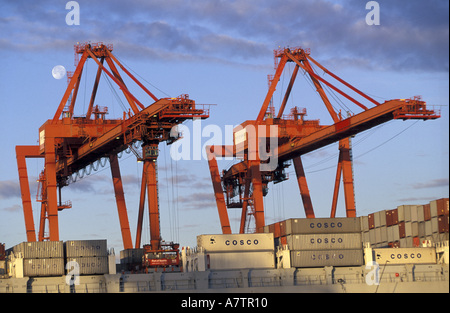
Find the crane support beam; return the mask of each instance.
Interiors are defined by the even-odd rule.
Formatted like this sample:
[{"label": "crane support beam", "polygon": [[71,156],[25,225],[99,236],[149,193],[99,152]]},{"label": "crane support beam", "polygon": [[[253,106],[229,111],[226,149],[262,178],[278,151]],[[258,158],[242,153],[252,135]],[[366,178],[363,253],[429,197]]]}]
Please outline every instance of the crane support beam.
[{"label": "crane support beam", "polygon": [[26,158],[42,158],[39,152],[39,146],[16,146],[16,156],[18,168],[20,189],[21,191],[21,195],[25,224],[27,241],[32,242],[36,241],[36,237],[35,226],[33,216],[32,206],[30,192],[26,161]]},{"label": "crane support beam", "polygon": [[216,201],[221,226],[223,234],[232,234],[229,219],[222,187],[220,175],[216,158],[214,153],[212,150],[215,146],[206,146],[206,150],[212,183]]},{"label": "crane support beam", "polygon": [[298,183],[303,204],[305,212],[306,218],[314,218],[315,216],[311,199],[309,189],[307,183],[303,166],[301,159],[301,156],[299,156],[293,159],[293,161]]},{"label": "crane support beam", "polygon": [[122,236],[123,241],[124,249],[133,249],[131,235],[129,225],[128,217],[124,195],[123,188],[120,171],[117,155],[109,155],[110,167],[113,181],[113,185],[114,189],[118,212]]}]

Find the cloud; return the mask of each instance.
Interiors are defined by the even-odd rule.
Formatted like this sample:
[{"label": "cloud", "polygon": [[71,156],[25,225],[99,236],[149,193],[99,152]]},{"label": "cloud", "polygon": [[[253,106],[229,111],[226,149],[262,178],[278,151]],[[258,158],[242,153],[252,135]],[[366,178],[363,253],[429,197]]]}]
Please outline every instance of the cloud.
[{"label": "cloud", "polygon": [[20,198],[21,196],[20,187],[19,182],[11,180],[6,180],[8,181],[0,181],[0,199]]},{"label": "cloud", "polygon": [[422,183],[418,183],[412,184],[412,188],[415,189],[435,188],[438,187],[448,187],[449,185],[449,179],[447,178],[440,178],[442,179],[437,179],[431,180],[427,182]]},{"label": "cloud", "polygon": [[17,204],[14,204],[14,205],[0,209],[7,212],[18,212],[22,211],[22,206]]},{"label": "cloud", "polygon": [[365,23],[365,16],[369,11],[365,9],[365,2],[355,0],[335,3],[324,0],[306,1],[286,0],[281,1],[265,0],[232,0],[228,1],[212,0],[207,1],[189,0],[146,1],[136,0],[99,2],[80,2],[80,26],[69,26],[65,24],[65,16],[68,12],[63,3],[52,0],[46,0],[37,5],[22,1],[8,2],[0,19],[0,50],[31,51],[66,51],[77,41],[101,41],[115,44],[124,56],[137,56],[152,60],[208,62],[228,62],[236,64],[268,64],[272,49],[282,46],[302,46],[311,48],[314,56],[318,59],[334,65],[392,70],[423,71],[448,71],[449,38],[448,17],[448,1],[435,0],[426,2],[402,0],[396,1],[380,0],[380,26],[370,26]]},{"label": "cloud", "polygon": [[180,196],[177,198],[177,202],[181,205],[184,210],[196,210],[209,209],[214,207],[215,205],[215,201],[214,194],[211,192],[196,192],[198,193],[193,193],[186,196]]}]

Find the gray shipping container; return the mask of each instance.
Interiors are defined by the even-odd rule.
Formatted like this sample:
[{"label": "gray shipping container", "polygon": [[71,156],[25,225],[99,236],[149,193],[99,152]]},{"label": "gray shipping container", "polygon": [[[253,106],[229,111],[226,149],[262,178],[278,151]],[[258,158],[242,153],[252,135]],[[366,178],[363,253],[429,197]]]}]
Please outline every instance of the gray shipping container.
[{"label": "gray shipping container", "polygon": [[417,263],[436,264],[436,252],[435,248],[384,248],[382,249],[373,249],[373,258],[377,263],[382,264],[412,264],[410,263],[419,264]]},{"label": "gray shipping container", "polygon": [[73,240],[64,242],[64,246],[66,255],[66,257],[101,257],[108,256],[107,245],[107,240]]},{"label": "gray shipping container", "polygon": [[141,263],[142,263],[143,251],[143,249],[127,249],[120,251],[120,263],[122,264]]},{"label": "gray shipping container", "polygon": [[67,262],[74,262],[78,263],[74,267],[72,263],[68,268],[68,270],[75,274],[78,268],[80,275],[109,274],[108,257],[70,257],[72,258],[67,258]]},{"label": "gray shipping container", "polygon": [[197,246],[203,248],[206,252],[229,251],[261,251],[266,250],[274,251],[274,238],[272,233],[255,233],[251,234],[228,234],[206,235],[197,235]]},{"label": "gray shipping container", "polygon": [[362,249],[356,249],[354,250],[333,250],[311,251],[291,251],[291,267],[313,267],[336,266],[356,266],[363,265],[364,261]]},{"label": "gray shipping container", "polygon": [[16,253],[21,252],[24,259],[37,259],[60,258],[64,258],[63,249],[63,241],[39,241],[37,242],[23,242],[13,247],[13,252]]},{"label": "gray shipping container", "polygon": [[349,234],[343,233],[341,234],[311,234],[289,235],[287,237],[287,242],[289,250],[316,250],[339,249],[362,249],[362,241],[360,233],[351,233]]},{"label": "gray shipping container", "polygon": [[49,276],[60,276],[64,275],[64,258],[49,258],[47,259],[41,258],[39,259],[23,259],[23,266],[24,276],[30,277]]},{"label": "gray shipping container", "polygon": [[298,219],[291,219],[284,221],[280,223],[281,235],[300,234],[307,234],[352,233],[357,233],[361,232],[360,218],[330,218]]}]

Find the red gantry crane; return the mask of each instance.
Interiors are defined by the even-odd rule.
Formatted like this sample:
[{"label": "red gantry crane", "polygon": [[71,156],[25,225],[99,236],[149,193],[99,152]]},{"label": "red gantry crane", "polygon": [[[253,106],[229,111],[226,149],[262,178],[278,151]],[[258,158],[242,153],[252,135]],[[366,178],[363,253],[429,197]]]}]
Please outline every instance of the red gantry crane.
[{"label": "red gantry crane", "polygon": [[[269,89],[256,120],[247,120],[233,130],[233,146],[206,146],[212,182],[223,234],[231,233],[227,209],[241,208],[240,234],[248,231],[250,218],[254,218],[257,233],[265,225],[263,197],[268,193],[268,182],[278,183],[288,179],[285,169],[293,162],[304,210],[307,218],[314,218],[315,216],[303,166],[301,156],[305,154],[335,142],[339,142],[339,155],[330,216],[335,218],[340,182],[342,177],[345,200],[346,217],[356,217],[350,136],[364,131],[393,119],[435,119],[440,117],[438,112],[427,109],[426,103],[419,98],[390,100],[380,103],[371,98],[331,72],[312,58],[309,50],[298,47],[274,50],[275,64],[275,75],[269,75]],[[333,125],[320,125],[318,120],[305,120],[306,109],[292,108],[289,115],[283,115],[290,94],[299,70],[308,75],[333,121]],[[322,84],[327,86],[362,109],[361,113],[345,117],[335,111]],[[277,115],[271,103],[273,94],[287,62],[293,62],[295,66]],[[370,103],[372,107],[368,107],[317,74],[314,65],[354,93]],[[243,160],[220,173],[215,156],[224,157],[233,157]]]},{"label": "red gantry crane", "polygon": [[[188,119],[209,117],[209,109],[200,108],[186,94],[175,98],[157,98],[124,67],[112,53],[113,45],[83,43],[75,45],[76,70],[70,74],[68,86],[53,118],[45,122],[39,129],[39,145],[29,146],[16,146],[16,152],[27,238],[29,242],[36,240],[26,162],[26,158],[44,158],[45,166],[39,177],[39,187],[37,199],[41,204],[41,210],[38,240],[59,241],[58,215],[61,210],[71,208],[71,202],[62,202],[61,189],[69,184],[72,175],[99,165],[101,159],[109,159],[122,236],[124,250],[133,248],[118,159],[118,154],[129,148],[143,164],[143,169],[136,236],[134,248],[140,248],[145,199],[147,195],[150,229],[150,245],[144,245],[145,263],[148,267],[173,265],[179,260],[174,254],[178,255],[178,244],[161,244],[157,180],[157,170],[158,146],[160,142],[171,143],[179,139],[179,134],[171,131],[173,127]],[[123,119],[106,119],[107,108],[94,105],[98,86],[102,72],[109,76],[123,93],[130,107],[128,112],[123,112]],[[88,58],[92,58],[98,67],[88,107],[85,116],[74,116],[74,109],[85,63]],[[121,76],[117,66],[148,95],[149,99],[142,103],[131,93]],[[136,142],[142,142],[142,152],[136,149]],[[171,255],[168,259],[160,256],[164,254]],[[49,234],[45,232],[47,222]]]}]

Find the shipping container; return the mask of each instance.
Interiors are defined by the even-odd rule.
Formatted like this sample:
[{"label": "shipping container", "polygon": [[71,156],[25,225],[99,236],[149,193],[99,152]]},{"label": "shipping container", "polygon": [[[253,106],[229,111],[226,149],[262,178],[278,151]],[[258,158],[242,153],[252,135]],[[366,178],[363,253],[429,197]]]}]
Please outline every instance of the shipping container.
[{"label": "shipping container", "polygon": [[204,249],[206,251],[249,251],[274,250],[274,238],[272,233],[255,233],[251,234],[228,234],[206,235],[197,235],[197,246]]},{"label": "shipping container", "polygon": [[361,227],[361,231],[364,232],[368,232],[369,230],[369,220],[368,216],[362,216],[361,218],[360,216]]},{"label": "shipping container", "polygon": [[427,204],[423,205],[424,220],[423,218],[423,220],[427,221],[431,220],[431,215],[430,204]]},{"label": "shipping container", "polygon": [[386,211],[384,210],[382,211],[376,212],[374,213],[375,221],[375,227],[377,228],[381,227],[386,226]]},{"label": "shipping container", "polygon": [[320,218],[308,219],[291,219],[281,222],[280,232],[282,236],[294,234],[318,234],[341,233],[360,233],[361,229],[360,218]]},{"label": "shipping container", "polygon": [[290,250],[318,250],[341,249],[362,249],[361,237],[361,233],[352,233],[348,234],[345,233],[341,234],[317,234],[287,235],[287,245]]},{"label": "shipping container", "polygon": [[374,215],[374,213],[368,215],[369,229],[370,230],[375,228]]},{"label": "shipping container", "polygon": [[37,242],[23,242],[13,247],[12,250],[15,254],[19,252],[22,253],[24,259],[39,259],[60,258],[64,258],[63,247],[63,241],[39,241]]},{"label": "shipping container", "polygon": [[23,275],[27,277],[32,277],[53,276],[60,276],[64,275],[64,258],[34,258],[32,259],[23,259]]},{"label": "shipping container", "polygon": [[398,221],[400,222],[405,221],[403,222],[414,221],[418,221],[417,209],[417,205],[402,205],[397,207],[398,217]]},{"label": "shipping container", "polygon": [[397,209],[393,209],[392,211],[391,209],[391,219],[392,225],[397,225],[399,221],[398,220],[398,211]]},{"label": "shipping container", "polygon": [[108,256],[107,245],[107,240],[73,240],[64,242],[64,246],[66,255],[66,257],[103,257]]},{"label": "shipping container", "polygon": [[244,269],[248,268],[255,269],[271,269],[275,268],[275,256],[274,251],[257,251],[247,252],[241,251],[239,252],[209,252],[205,255],[206,259],[206,265],[207,269],[214,270],[221,270]]},{"label": "shipping container", "polygon": [[392,218],[392,211],[390,210],[386,210],[386,226],[388,226],[388,227],[393,225]]},{"label": "shipping container", "polygon": [[78,270],[79,275],[88,275],[105,274],[109,274],[108,257],[94,257],[84,256],[82,257],[71,257],[67,258],[67,263],[69,263],[67,266],[67,270],[73,273],[77,273]]},{"label": "shipping container", "polygon": [[291,267],[313,267],[336,266],[356,266],[363,265],[364,260],[363,255],[363,249],[356,249],[354,250],[330,250],[316,251],[312,250],[308,251],[291,251]]},{"label": "shipping container", "polygon": [[449,199],[447,198],[440,198],[442,199],[435,200],[430,202],[430,207],[431,215],[432,217],[439,216],[448,215],[449,209]]},{"label": "shipping container", "polygon": [[447,215],[443,215],[445,216],[439,216],[438,219],[438,229],[439,233],[449,233],[449,216]]},{"label": "shipping container", "polygon": [[436,253],[435,248],[385,248],[383,249],[373,249],[373,258],[379,265],[386,264],[436,264]]},{"label": "shipping container", "polygon": [[120,251],[120,263],[123,264],[142,263],[143,251],[145,250],[141,249],[127,249]]}]

